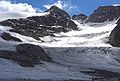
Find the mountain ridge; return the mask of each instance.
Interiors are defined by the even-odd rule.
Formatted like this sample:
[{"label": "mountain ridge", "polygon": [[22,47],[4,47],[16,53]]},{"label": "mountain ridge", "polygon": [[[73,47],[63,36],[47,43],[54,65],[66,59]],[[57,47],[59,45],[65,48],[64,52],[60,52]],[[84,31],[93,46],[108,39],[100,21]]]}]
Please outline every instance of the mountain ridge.
[{"label": "mountain ridge", "polygon": [[45,36],[49,35],[54,36],[53,33],[56,32],[54,33],[62,32],[66,32],[72,30],[72,29],[75,30],[77,29],[77,25],[71,20],[69,15],[64,11],[60,9],[57,7],[54,6],[50,8],[47,12],[51,12],[47,15],[43,16],[34,16],[25,18],[17,19],[10,19],[3,21],[0,22],[0,25],[6,26],[10,26],[14,29],[11,29],[10,31],[19,33],[26,36],[30,36],[38,40],[40,40],[39,37]]}]

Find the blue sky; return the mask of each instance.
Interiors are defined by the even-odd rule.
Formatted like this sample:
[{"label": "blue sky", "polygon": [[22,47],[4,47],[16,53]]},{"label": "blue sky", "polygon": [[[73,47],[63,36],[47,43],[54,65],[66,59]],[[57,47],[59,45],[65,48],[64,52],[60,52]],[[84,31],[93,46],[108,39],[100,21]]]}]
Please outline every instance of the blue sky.
[{"label": "blue sky", "polygon": [[34,6],[32,7],[36,8],[40,10],[44,10],[42,11],[46,10],[46,6],[53,5],[51,4],[56,4],[57,3],[58,5],[58,1],[60,1],[61,5],[60,6],[62,5],[62,9],[63,9],[69,13],[71,15],[82,13],[87,14],[85,15],[90,15],[98,6],[103,5],[107,5],[120,4],[120,0],[10,0],[12,3],[17,3],[15,4],[20,3],[29,3],[27,4]]}]

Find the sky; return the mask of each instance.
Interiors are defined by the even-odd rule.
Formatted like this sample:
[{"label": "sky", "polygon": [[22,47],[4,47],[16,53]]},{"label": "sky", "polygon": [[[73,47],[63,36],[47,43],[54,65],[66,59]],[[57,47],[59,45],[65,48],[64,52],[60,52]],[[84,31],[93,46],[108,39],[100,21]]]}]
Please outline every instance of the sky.
[{"label": "sky", "polygon": [[71,16],[74,15],[82,13],[88,16],[98,7],[102,5],[107,5],[120,4],[120,0],[0,0],[0,11],[22,11],[34,13],[37,12],[41,12],[45,11],[45,10],[50,8],[51,6],[55,5],[69,13]]}]

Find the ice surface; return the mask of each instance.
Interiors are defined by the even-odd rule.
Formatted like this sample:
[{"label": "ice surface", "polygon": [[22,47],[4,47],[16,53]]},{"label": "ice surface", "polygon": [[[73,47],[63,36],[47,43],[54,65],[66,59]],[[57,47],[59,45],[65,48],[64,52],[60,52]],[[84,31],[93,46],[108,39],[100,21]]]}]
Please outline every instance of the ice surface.
[{"label": "ice surface", "polygon": [[0,78],[5,79],[19,78],[34,79],[50,79],[65,80],[72,79],[87,80],[91,80],[92,77],[95,77],[82,73],[84,71],[90,71],[90,69],[88,68],[95,69],[99,69],[113,72],[120,73],[120,63],[116,60],[113,58],[119,58],[120,56],[119,54],[118,56],[118,50],[120,50],[118,47],[116,52],[116,48],[110,47],[71,47],[67,48],[53,47],[44,47],[44,49],[49,56],[51,56],[56,63],[41,61],[45,64],[39,65],[37,65],[37,66],[33,68],[23,67],[20,66],[14,62],[10,60],[0,59],[0,70],[1,68],[0,74]]},{"label": "ice surface", "polygon": [[70,72],[69,67],[66,67],[58,64],[52,63],[42,62],[45,64],[43,65],[39,65],[33,68],[24,68],[20,66],[12,61],[3,59],[0,59],[0,66],[1,64],[0,69],[1,69],[0,74],[0,80],[1,78],[4,79],[9,79],[20,78],[24,79],[22,78],[31,79],[58,79],[56,80],[60,79],[60,80],[64,79],[66,80],[71,78],[72,79],[84,79],[82,80],[86,79],[88,79],[91,77],[87,75],[82,74],[84,73],[80,73],[77,71],[71,71]]}]

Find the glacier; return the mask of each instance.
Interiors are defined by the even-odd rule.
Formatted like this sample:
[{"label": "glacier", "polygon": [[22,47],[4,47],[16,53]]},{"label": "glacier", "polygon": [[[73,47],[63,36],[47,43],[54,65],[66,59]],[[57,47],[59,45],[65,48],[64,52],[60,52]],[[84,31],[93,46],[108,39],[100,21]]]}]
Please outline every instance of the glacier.
[{"label": "glacier", "polygon": [[[61,32],[62,33],[54,33],[55,37],[50,36],[40,37],[41,40],[45,40],[44,42],[36,40],[34,38],[21,35],[20,34],[8,31],[12,27],[6,27],[0,26],[0,33],[5,32],[10,33],[11,35],[20,39],[23,41],[22,43],[29,43],[41,46],[45,51],[55,62],[56,63],[41,61],[45,64],[41,65],[37,65],[34,67],[22,67],[20,66],[16,63],[10,60],[8,60],[0,58],[0,79],[13,79],[17,78],[28,79],[33,79],[37,80],[44,79],[63,80],[71,80],[69,79],[77,80],[81,80],[92,81],[94,77],[95,78],[103,78],[106,76],[101,76],[91,75],[91,73],[97,70],[103,70],[120,74],[120,58],[119,51],[120,53],[120,48],[114,47],[111,46],[108,42],[110,32],[114,29],[116,25],[116,21],[107,22],[103,23],[94,23],[84,24],[80,24],[76,21],[74,21],[78,26],[79,30],[70,31],[65,33]],[[21,43],[11,41],[6,41],[1,38],[0,39],[0,50],[15,50],[15,46]],[[119,76],[112,75],[112,77],[117,78]],[[17,15],[17,18],[21,17],[21,15]],[[22,17],[26,17],[26,14],[22,16]],[[86,72],[91,72],[88,74],[84,72]],[[49,13],[45,13],[44,15],[48,14]],[[35,15],[37,14],[33,14],[31,15]],[[0,19],[1,20],[5,18]],[[100,75],[99,72],[98,75]],[[110,78],[112,78],[111,77],[107,77]]]}]

